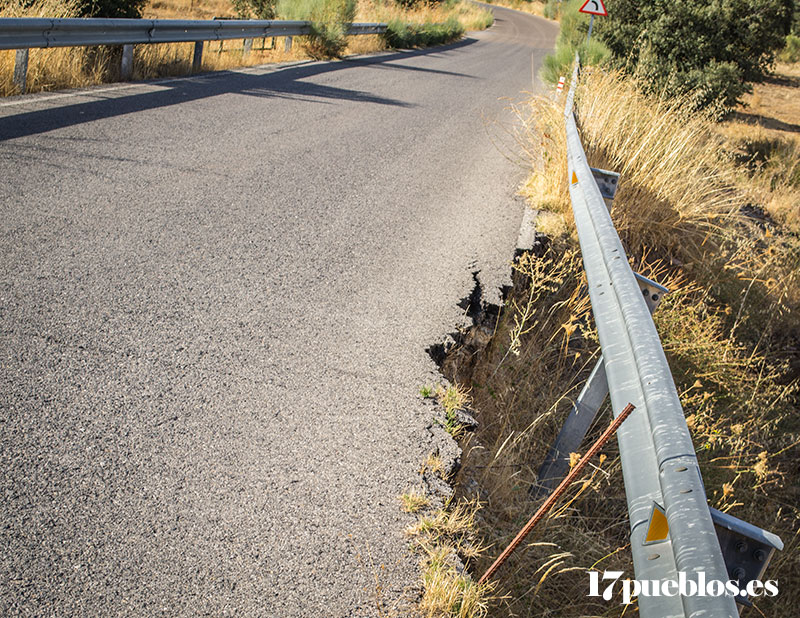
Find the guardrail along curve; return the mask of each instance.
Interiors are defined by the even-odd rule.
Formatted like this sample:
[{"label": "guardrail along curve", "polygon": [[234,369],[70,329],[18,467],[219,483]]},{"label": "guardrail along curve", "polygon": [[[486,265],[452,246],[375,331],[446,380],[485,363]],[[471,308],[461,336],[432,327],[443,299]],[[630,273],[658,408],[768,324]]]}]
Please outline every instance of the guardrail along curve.
[{"label": "guardrail along curve", "polygon": [[[618,415],[629,401],[638,408],[617,432],[631,527],[631,544],[636,580],[677,580],[680,571],[690,580],[706,579],[725,582],[730,579],[709,509],[697,459],[675,385],[653,321],[587,160],[578,132],[573,106],[578,76],[577,61],[564,111],[567,139],[569,188],[595,322],[597,327],[614,415]],[[676,596],[639,596],[640,613],[644,617],[738,617],[735,599],[730,596]],[[654,542],[646,542],[646,535],[656,505],[663,508],[668,526],[668,537]]]}]

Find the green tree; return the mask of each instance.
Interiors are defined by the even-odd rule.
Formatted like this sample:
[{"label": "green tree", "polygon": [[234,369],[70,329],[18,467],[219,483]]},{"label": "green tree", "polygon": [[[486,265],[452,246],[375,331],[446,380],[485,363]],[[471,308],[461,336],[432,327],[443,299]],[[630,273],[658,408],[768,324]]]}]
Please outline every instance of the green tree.
[{"label": "green tree", "polygon": [[617,64],[640,76],[651,90],[672,95],[687,96],[697,109],[708,109],[720,116],[735,105],[750,88],[749,83],[762,78],[774,62],[776,53],[785,46],[785,37],[790,31],[793,12],[793,0],[606,0],[609,17],[598,19],[595,24],[595,32],[611,50]]},{"label": "green tree", "polygon": [[148,0],[87,0],[81,3],[81,17],[110,18],[140,18],[142,10],[146,4]]},{"label": "green tree", "polygon": [[238,17],[242,19],[248,19],[271,20],[276,18],[276,0],[231,0]]}]

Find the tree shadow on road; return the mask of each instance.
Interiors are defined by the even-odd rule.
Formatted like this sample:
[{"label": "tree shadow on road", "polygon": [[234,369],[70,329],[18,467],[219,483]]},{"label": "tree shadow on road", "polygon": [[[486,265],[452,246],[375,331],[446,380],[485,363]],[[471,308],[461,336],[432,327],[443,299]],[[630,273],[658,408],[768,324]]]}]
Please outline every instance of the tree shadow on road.
[{"label": "tree shadow on road", "polygon": [[[92,88],[79,93],[87,97],[102,96],[106,98],[0,116],[0,141],[38,134],[88,122],[228,94],[233,94],[325,102],[344,100],[361,103],[405,107],[413,107],[410,103],[362,91],[323,85],[303,80],[327,73],[362,67],[373,67],[404,71],[415,71],[461,77],[471,77],[469,75],[401,64],[389,64],[394,61],[411,59],[461,48],[476,43],[476,39],[465,39],[456,43],[439,47],[326,62],[310,62],[278,68],[267,73],[253,73],[249,71],[226,71],[141,83],[157,85],[159,90],[124,95],[124,89],[102,88],[102,94],[93,94]],[[30,104],[36,105],[41,94],[29,98]]]}]

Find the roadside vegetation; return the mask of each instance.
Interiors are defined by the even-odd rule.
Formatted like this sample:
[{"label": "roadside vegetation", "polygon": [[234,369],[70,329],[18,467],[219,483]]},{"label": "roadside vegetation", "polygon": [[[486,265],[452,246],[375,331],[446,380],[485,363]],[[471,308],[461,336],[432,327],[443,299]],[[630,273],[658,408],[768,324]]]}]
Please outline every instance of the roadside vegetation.
[{"label": "roadside vegetation", "polygon": [[[779,581],[780,595],[757,600],[753,609],[742,609],[742,616],[794,617],[800,598],[800,419],[798,415],[800,366],[800,68],[795,64],[776,64],[771,75],[754,83],[720,123],[716,113],[698,113],[698,95],[691,89],[653,91],[643,74],[618,67],[610,60],[583,71],[576,99],[580,130],[590,164],[623,175],[611,214],[635,270],[671,289],[654,315],[697,450],[710,505],[778,534],[786,545],[769,566],[768,577]],[[471,336],[450,350],[442,367],[446,378],[469,389],[479,426],[462,437],[462,468],[457,477],[457,498],[481,501],[476,521],[482,543],[489,548],[477,561],[472,575],[479,577],[539,505],[531,494],[537,470],[599,354],[569,199],[563,121],[564,96],[550,92],[515,108],[521,122],[520,143],[530,159],[532,172],[522,191],[538,214],[539,246],[514,264],[514,287],[496,324],[483,325],[496,333],[485,347],[473,345]],[[551,514],[499,572],[489,616],[636,616],[636,608],[587,596],[590,570],[619,570],[632,577],[627,506],[616,444],[610,444],[594,467],[574,484]],[[606,424],[610,413],[606,407],[584,444],[589,445]]]},{"label": "roadside vegetation", "polygon": [[487,3],[505,7],[539,16],[543,16],[549,19],[555,19],[552,15],[545,14],[546,3],[544,1],[536,0],[486,0]]},{"label": "roadside vegetation", "polygon": [[[201,71],[213,71],[269,63],[317,58],[334,58],[348,55],[370,53],[391,48],[424,47],[458,40],[466,31],[488,28],[493,22],[491,12],[465,0],[443,0],[438,2],[403,0],[100,0],[89,2],[81,0],[0,0],[0,17],[142,17],[152,19],[210,19],[215,18],[274,19],[300,19],[312,21],[315,30],[311,37],[295,37],[295,44],[286,51],[283,38],[256,40],[251,50],[245,55],[242,40],[206,42]],[[119,80],[120,47],[79,47],[73,48],[35,49],[30,50],[27,91],[32,92],[87,86]],[[138,80],[189,74],[191,70],[193,43],[138,45],[134,51],[133,79]],[[0,51],[0,96],[16,94],[13,78],[15,51]],[[345,37],[346,26],[353,21],[389,23],[389,31],[386,36]]]},{"label": "roadside vegetation", "polygon": [[656,96],[683,97],[685,105],[719,120],[729,113],[752,88],[752,84],[766,77],[779,53],[788,61],[797,51],[798,19],[791,0],[741,0],[720,4],[706,0],[702,2],[642,3],[635,0],[609,0],[605,2],[609,16],[596,19],[592,42],[585,46],[590,16],[577,12],[584,2],[573,0],[557,3],[552,0],[544,13],[559,18],[562,28],[556,53],[547,60],[545,78],[552,83],[564,74],[576,51],[580,52],[583,65],[608,65],[632,77],[643,91]]}]

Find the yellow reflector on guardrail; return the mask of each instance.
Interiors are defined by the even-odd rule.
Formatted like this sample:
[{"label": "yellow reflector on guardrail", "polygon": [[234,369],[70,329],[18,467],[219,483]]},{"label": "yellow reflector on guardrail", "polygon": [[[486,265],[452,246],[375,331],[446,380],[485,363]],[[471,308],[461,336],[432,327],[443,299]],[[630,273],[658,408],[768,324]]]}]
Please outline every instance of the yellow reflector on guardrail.
[{"label": "yellow reflector on guardrail", "polygon": [[648,544],[663,541],[668,537],[669,532],[669,528],[664,508],[654,502],[651,514],[647,532],[644,542],[644,544]]}]

